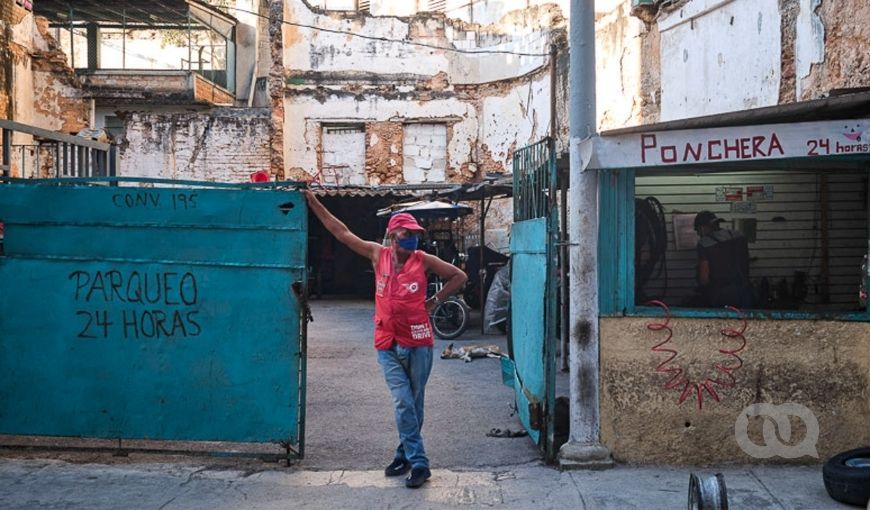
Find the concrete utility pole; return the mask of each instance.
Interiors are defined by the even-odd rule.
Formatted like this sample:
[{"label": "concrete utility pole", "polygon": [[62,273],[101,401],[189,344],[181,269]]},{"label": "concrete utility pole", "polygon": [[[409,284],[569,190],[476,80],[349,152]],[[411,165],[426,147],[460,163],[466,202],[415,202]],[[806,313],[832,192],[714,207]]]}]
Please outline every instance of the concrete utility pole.
[{"label": "concrete utility pole", "polygon": [[596,133],[595,66],[595,15],[594,0],[572,0],[570,5],[569,62],[570,187],[569,192],[570,335],[570,437],[559,453],[560,466],[564,469],[603,468],[612,464],[609,451],[600,441],[599,392],[599,322],[597,259],[598,241],[598,172],[584,170],[586,163],[582,159],[580,148],[582,142]]}]

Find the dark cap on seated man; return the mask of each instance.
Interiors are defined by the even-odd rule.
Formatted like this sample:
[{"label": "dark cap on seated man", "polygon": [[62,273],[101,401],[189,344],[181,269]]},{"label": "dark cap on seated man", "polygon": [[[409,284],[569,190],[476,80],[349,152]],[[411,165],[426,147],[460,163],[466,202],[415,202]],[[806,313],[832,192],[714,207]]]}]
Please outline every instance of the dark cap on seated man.
[{"label": "dark cap on seated man", "polygon": [[700,228],[698,227],[707,226],[711,227],[715,230],[718,226],[719,222],[724,221],[723,219],[717,217],[713,212],[705,210],[698,213],[694,220],[694,228],[696,231]]}]

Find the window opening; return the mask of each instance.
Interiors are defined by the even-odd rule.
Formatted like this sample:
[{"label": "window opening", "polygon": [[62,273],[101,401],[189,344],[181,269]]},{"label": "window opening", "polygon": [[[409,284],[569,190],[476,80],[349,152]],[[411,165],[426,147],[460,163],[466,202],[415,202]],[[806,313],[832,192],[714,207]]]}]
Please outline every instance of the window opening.
[{"label": "window opening", "polygon": [[867,205],[867,176],[865,172],[826,170],[822,171],[765,171],[692,174],[668,173],[635,177],[634,224],[634,283],[635,305],[642,306],[652,299],[661,300],[675,307],[717,309],[729,304],[747,309],[816,312],[866,312],[866,297],[862,305],[861,286],[866,285],[868,240]]}]

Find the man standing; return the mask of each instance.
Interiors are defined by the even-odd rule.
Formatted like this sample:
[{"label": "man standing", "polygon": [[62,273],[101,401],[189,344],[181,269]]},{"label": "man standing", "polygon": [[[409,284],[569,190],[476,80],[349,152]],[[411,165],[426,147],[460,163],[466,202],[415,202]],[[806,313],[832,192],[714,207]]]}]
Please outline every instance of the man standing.
[{"label": "man standing", "polygon": [[694,227],[699,237],[697,248],[698,260],[697,279],[701,295],[704,301],[702,306],[715,307],[734,306],[742,309],[753,305],[752,288],[749,279],[749,255],[747,239],[740,232],[721,228],[719,224],[722,220],[710,211],[702,211],[695,216]]},{"label": "man standing", "polygon": [[[431,310],[442,300],[461,289],[468,277],[458,268],[418,249],[419,235],[425,231],[410,214],[401,213],[391,216],[387,228],[388,246],[361,239],[325,208],[310,190],[303,190],[310,209],[337,240],[356,253],[370,260],[375,270],[375,333],[374,343],[387,385],[392,395],[400,443],[395,453],[393,462],[385,469],[385,476],[400,476],[411,471],[405,482],[406,487],[415,488],[422,486],[431,474],[421,435],[424,413],[425,386],[431,371],[433,355],[433,332],[429,317]],[[426,298],[428,273],[433,273],[446,281],[442,289],[430,298]]]}]

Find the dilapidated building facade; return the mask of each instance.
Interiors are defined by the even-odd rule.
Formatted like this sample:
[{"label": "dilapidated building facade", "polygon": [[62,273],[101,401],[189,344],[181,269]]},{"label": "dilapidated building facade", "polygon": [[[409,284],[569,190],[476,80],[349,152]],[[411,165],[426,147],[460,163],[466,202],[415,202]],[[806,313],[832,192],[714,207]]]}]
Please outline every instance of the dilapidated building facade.
[{"label": "dilapidated building facade", "polygon": [[[314,181],[337,191],[330,206],[355,221],[377,201],[342,191],[365,186],[477,182],[494,174],[510,174],[513,152],[550,134],[555,110],[558,153],[567,154],[567,0],[458,1],[244,0],[226,1],[158,0],[152,18],[134,2],[80,2],[0,0],[0,117],[71,135],[90,127],[107,130],[119,152],[119,175],[240,182],[265,169],[273,179]],[[713,443],[708,438],[729,435],[734,416],[749,402],[795,400],[817,411],[824,430],[818,451],[829,454],[867,436],[867,317],[856,302],[860,263],[867,246],[867,170],[865,160],[804,160],[798,168],[756,161],[733,167],[683,166],[606,174],[622,184],[624,213],[621,234],[637,231],[632,203],[652,197],[660,201],[667,271],[640,282],[633,271],[623,279],[625,298],[606,309],[601,319],[602,438],[618,460],[696,461],[693,452],[706,451],[704,461],[746,460],[732,441]],[[619,136],[672,130],[846,119],[836,141],[851,147],[865,142],[868,127],[847,122],[870,115],[867,96],[870,85],[870,4],[863,0],[597,0],[596,5],[597,130]],[[758,310],[737,386],[719,390],[722,403],[675,403],[677,396],[662,389],[661,358],[647,324],[658,316],[641,298],[657,297],[673,305],[683,322],[684,367],[702,379],[722,345],[722,310],[691,310],[695,275],[695,239],[677,241],[676,224],[702,210],[712,210],[752,238],[751,276],[765,293],[757,295]],[[40,140],[31,133],[13,134],[14,157],[3,172],[21,177],[50,176],[53,167],[36,163]],[[751,139],[713,137],[695,141],[725,157],[774,152],[768,132],[764,151]],[[494,207],[486,227],[505,232],[511,223],[510,203]],[[639,266],[646,252],[626,243],[620,252],[620,270]],[[378,229],[356,222],[352,227],[374,239]],[[699,145],[688,145],[681,156],[701,159]],[[551,44],[557,48],[555,80],[549,66]]]},{"label": "dilapidated building facade", "polygon": [[[551,85],[548,64],[550,44],[557,45],[556,111],[562,151],[566,129],[567,1],[459,2],[347,2],[327,0],[244,0],[211,2],[164,0],[150,19],[132,4],[106,8],[81,2],[45,1],[34,4],[3,0],[2,113],[7,118],[73,134],[85,128],[107,128],[121,148],[120,173],[236,181],[250,169],[267,169],[278,179],[313,179],[343,185],[477,181],[488,173],[509,173],[512,151],[549,134]],[[868,61],[863,23],[869,7],[859,0],[838,3],[813,0],[640,2],[629,0],[596,1],[598,125],[603,130],[808,100],[868,85]],[[243,159],[217,156],[241,145],[258,148],[250,165],[241,165]],[[170,158],[169,154],[180,149],[195,157]],[[199,160],[202,152],[215,158]]]}]

